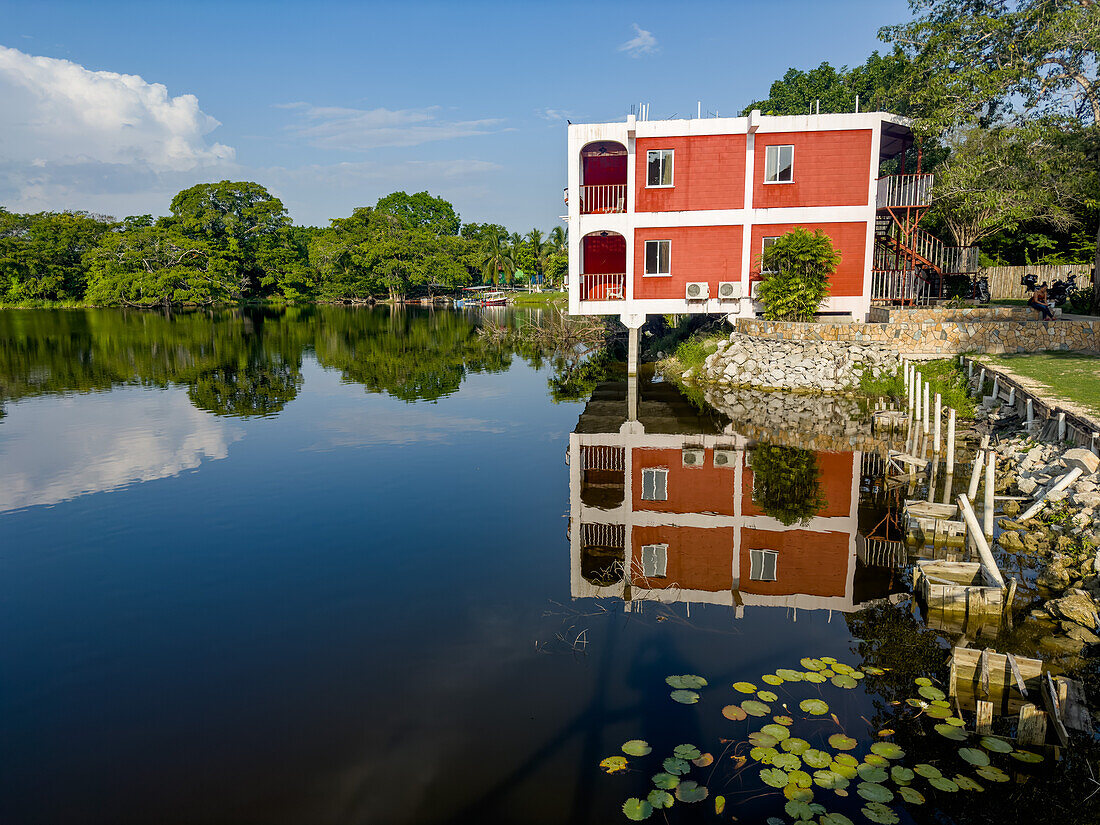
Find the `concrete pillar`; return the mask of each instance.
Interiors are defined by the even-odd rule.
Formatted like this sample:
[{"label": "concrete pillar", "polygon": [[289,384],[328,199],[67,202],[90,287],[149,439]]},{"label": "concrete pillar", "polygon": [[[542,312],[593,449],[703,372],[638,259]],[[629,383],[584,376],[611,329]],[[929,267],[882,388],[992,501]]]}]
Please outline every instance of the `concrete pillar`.
[{"label": "concrete pillar", "polygon": [[637,372],[639,355],[639,328],[628,328],[628,376],[636,376]]}]

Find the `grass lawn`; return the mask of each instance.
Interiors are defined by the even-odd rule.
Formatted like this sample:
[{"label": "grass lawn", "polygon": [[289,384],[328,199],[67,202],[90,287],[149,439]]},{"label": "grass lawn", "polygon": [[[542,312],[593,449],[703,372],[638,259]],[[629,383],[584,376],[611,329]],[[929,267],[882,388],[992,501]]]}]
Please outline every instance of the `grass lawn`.
[{"label": "grass lawn", "polygon": [[983,356],[981,360],[997,365],[1003,365],[1018,375],[1042,384],[1050,389],[1051,395],[1085,407],[1095,415],[1100,415],[1100,357],[1075,353],[1050,352],[1033,354]]},{"label": "grass lawn", "polygon": [[567,303],[567,296],[565,292],[549,291],[538,293],[524,293],[522,292],[514,294],[514,305],[522,307],[527,306],[533,307]]}]

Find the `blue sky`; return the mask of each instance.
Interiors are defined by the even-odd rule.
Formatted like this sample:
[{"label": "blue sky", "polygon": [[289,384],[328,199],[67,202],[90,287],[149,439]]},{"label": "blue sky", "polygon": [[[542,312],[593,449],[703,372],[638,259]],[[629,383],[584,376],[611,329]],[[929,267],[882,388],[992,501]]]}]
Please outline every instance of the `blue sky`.
[{"label": "blue sky", "polygon": [[693,114],[701,98],[704,111],[735,114],[792,66],[858,64],[876,47],[878,27],[908,18],[905,0],[631,3],[452,2],[346,3],[237,2],[103,3],[0,2],[0,205],[16,211],[84,209],[111,214],[165,213],[173,193],[194,182],[227,178],[256,180],[284,199],[295,222],[322,225],[393,190],[431,191],[454,202],[464,221],[496,221],[516,231],[556,225],[565,177],[565,117],[575,122],[619,120],[639,101],[651,103],[651,118]]}]

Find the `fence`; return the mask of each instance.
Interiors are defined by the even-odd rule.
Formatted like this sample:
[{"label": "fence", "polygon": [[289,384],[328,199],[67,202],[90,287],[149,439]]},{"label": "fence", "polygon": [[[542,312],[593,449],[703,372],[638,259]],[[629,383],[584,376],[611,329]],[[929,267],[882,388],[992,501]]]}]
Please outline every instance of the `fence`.
[{"label": "fence", "polygon": [[1062,280],[1071,275],[1076,275],[1079,288],[1087,285],[1087,280],[1093,268],[1085,263],[1075,265],[1046,265],[989,267],[982,270],[981,274],[989,279],[991,293],[993,300],[1008,300],[1013,299],[1026,300],[1029,294],[1021,283],[1022,277],[1026,274],[1034,274],[1039,282],[1049,284],[1056,280]]}]

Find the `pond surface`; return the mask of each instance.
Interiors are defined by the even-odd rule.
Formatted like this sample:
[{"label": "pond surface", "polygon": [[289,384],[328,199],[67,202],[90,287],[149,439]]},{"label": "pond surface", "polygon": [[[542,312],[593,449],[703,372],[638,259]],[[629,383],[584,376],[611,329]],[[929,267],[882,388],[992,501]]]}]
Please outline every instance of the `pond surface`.
[{"label": "pond surface", "polygon": [[[729,685],[824,655],[856,667],[885,648],[898,679],[868,677],[855,689],[821,691],[832,712],[799,734],[816,741],[842,729],[866,747],[927,659],[927,650],[887,649],[914,621],[897,599],[902,574],[865,541],[877,519],[861,453],[822,453],[769,446],[738,436],[735,423],[694,407],[668,384],[608,380],[580,400],[566,400],[551,361],[478,338],[475,315],[410,310],[311,309],[165,316],[117,311],[0,311],[0,821],[18,823],[597,823],[626,821],[619,810],[627,796],[645,796],[665,754],[685,742],[719,756],[707,802],[673,809],[671,821],[714,821],[713,796],[725,793],[729,813],[748,823],[782,812],[783,798],[731,770],[749,728],[721,717],[720,708],[743,699]],[[624,775],[604,776],[597,765],[636,737],[656,748]],[[695,706],[673,703],[665,678],[700,673],[710,681]],[[832,805],[856,819],[863,801],[853,794]],[[493,322],[522,323],[523,317],[500,313]],[[788,684],[793,712],[802,695]]]}]

